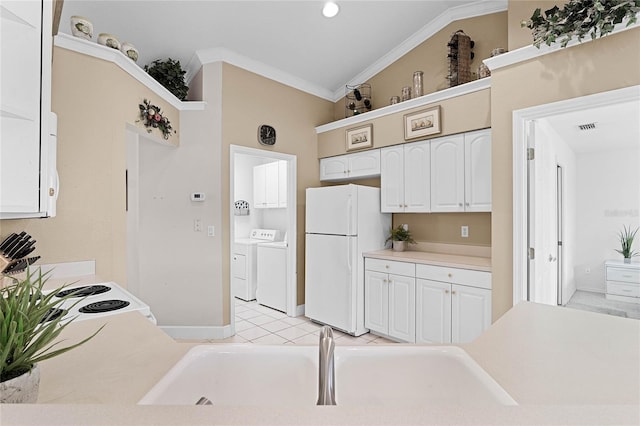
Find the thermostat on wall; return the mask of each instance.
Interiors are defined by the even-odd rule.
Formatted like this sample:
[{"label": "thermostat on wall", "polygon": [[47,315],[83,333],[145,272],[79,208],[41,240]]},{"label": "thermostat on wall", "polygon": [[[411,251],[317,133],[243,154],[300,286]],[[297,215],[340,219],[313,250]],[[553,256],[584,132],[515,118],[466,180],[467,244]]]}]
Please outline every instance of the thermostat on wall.
[{"label": "thermostat on wall", "polygon": [[205,193],[197,192],[196,192],[191,194],[191,200],[194,201],[204,201],[206,197]]}]

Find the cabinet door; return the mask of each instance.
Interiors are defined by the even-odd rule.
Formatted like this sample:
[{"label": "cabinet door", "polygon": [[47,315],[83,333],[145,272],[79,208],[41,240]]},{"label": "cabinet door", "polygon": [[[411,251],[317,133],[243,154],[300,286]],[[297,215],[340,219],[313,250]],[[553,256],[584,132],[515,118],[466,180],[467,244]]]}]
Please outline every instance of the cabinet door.
[{"label": "cabinet door", "polygon": [[491,212],[491,130],[482,130],[465,134],[465,211],[478,212]]},{"label": "cabinet door", "polygon": [[265,165],[259,165],[254,167],[253,172],[253,190],[254,200],[253,200],[255,208],[266,208],[266,170]]},{"label": "cabinet door", "polygon": [[391,336],[407,342],[415,343],[415,278],[396,275],[389,275],[389,315],[388,326],[389,330],[388,334]]},{"label": "cabinet door", "polygon": [[416,279],[416,343],[451,343],[451,288],[450,284],[441,282],[422,279]]},{"label": "cabinet door", "polygon": [[430,212],[430,195],[431,191],[430,160],[430,145],[429,141],[408,144],[404,146],[404,212]]},{"label": "cabinet door", "polygon": [[334,157],[324,158],[320,160],[320,180],[342,180],[347,178],[348,163],[348,159],[344,155]]},{"label": "cabinet door", "polygon": [[472,287],[462,286],[453,284],[452,287],[451,310],[451,327],[452,343],[466,343],[470,342],[476,338],[491,325],[491,291],[489,290]]},{"label": "cabinet door", "polygon": [[439,138],[431,141],[431,212],[453,212],[464,211],[464,135],[455,135],[457,136]]},{"label": "cabinet door", "polygon": [[380,150],[381,156],[380,166],[381,178],[381,211],[387,213],[400,212],[404,212],[404,150],[402,146],[386,148]]},{"label": "cabinet door", "polygon": [[273,208],[278,207],[278,200],[279,188],[278,175],[279,173],[278,162],[272,162],[264,165],[265,169],[265,206],[268,208]]},{"label": "cabinet door", "polygon": [[351,178],[361,178],[379,176],[380,174],[380,149],[375,149],[355,154],[351,154],[347,156],[349,161],[348,166],[348,176]]},{"label": "cabinet door", "polygon": [[371,271],[365,271],[365,287],[364,291],[365,299],[365,327],[373,331],[376,331],[384,334],[388,334],[389,326],[389,311],[388,274]]},{"label": "cabinet door", "polygon": [[288,164],[286,161],[280,160],[278,163],[278,207],[283,208],[287,208],[287,189],[288,181],[287,170]]}]

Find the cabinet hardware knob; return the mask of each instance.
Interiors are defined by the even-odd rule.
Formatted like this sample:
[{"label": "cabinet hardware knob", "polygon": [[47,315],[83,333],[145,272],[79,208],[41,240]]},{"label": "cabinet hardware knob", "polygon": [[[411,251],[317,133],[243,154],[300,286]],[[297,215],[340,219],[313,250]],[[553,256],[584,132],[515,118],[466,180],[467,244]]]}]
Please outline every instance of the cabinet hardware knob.
[{"label": "cabinet hardware knob", "polygon": [[404,207],[407,208],[409,206],[405,204]]},{"label": "cabinet hardware knob", "polygon": [[385,268],[388,269],[389,267],[389,265],[385,265]]},{"label": "cabinet hardware knob", "polygon": [[445,290],[445,294],[449,294],[449,290]]},{"label": "cabinet hardware knob", "polygon": [[463,203],[459,203],[459,207],[462,207],[463,205]]},{"label": "cabinet hardware knob", "polygon": [[467,202],[467,203],[464,204],[467,206],[469,206],[471,204]]},{"label": "cabinet hardware knob", "polygon": [[452,276],[452,274],[450,273],[448,273],[448,277],[451,278]]},{"label": "cabinet hardware knob", "polygon": [[452,294],[455,295],[456,293],[457,292],[452,290]]}]

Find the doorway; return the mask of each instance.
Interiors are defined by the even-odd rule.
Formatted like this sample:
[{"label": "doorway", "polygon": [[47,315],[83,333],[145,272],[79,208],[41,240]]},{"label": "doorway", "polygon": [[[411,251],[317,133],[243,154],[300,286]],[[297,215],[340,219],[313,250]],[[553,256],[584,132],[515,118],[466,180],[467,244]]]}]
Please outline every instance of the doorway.
[{"label": "doorway", "polygon": [[[636,226],[640,221],[638,210],[640,186],[635,176],[637,167],[621,167],[617,161],[628,158],[635,165],[640,159],[640,131],[637,123],[640,101],[640,85],[543,105],[513,112],[513,239],[513,304],[526,300],[555,305],[566,305],[576,290],[598,293],[604,298],[604,260],[615,257],[616,231],[624,223]],[[622,195],[619,189],[624,181],[631,182]],[[618,171],[613,187],[610,183]]]},{"label": "doorway", "polygon": [[[297,248],[296,244],[297,226],[297,157],[293,155],[239,146],[230,145],[230,255],[232,259],[236,240],[247,239],[252,229],[272,229],[278,231],[276,240],[286,242],[285,310],[279,309],[292,318],[297,315]],[[257,178],[254,184],[254,170],[258,173],[263,171],[262,166],[278,162],[286,175],[286,202],[282,204],[282,195],[279,204],[268,208],[256,208],[256,197],[262,198],[254,188],[255,183],[264,182],[265,177]],[[232,263],[230,270],[230,313],[231,333],[235,334],[235,321],[234,266]],[[267,184],[266,192],[278,190]],[[246,211],[236,210],[236,204],[242,207],[246,206]],[[282,185],[280,185],[280,195],[282,192]]]}]

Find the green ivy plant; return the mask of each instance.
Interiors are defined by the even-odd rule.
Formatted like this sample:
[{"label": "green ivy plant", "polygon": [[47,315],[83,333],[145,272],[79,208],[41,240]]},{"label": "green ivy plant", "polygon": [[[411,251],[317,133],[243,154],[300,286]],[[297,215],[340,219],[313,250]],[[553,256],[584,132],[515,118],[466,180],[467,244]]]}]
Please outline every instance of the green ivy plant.
[{"label": "green ivy plant", "polygon": [[628,19],[627,26],[636,22],[636,16],[640,9],[640,0],[571,0],[561,9],[555,6],[542,14],[540,8],[536,9],[529,21],[521,21],[521,26],[532,30],[534,47],[540,48],[541,44],[549,45],[560,41],[561,47],[565,47],[574,36],[581,42],[588,34],[592,39],[611,33],[615,25],[621,23],[624,19]]},{"label": "green ivy plant", "polygon": [[[95,333],[78,343],[64,347],[58,347],[60,341],[55,341],[61,333],[74,319],[63,322],[64,316],[47,321],[52,316],[53,310],[60,307],[64,301],[77,295],[73,293],[63,297],[55,297],[55,294],[62,290],[64,286],[50,292],[42,291],[48,277],[38,268],[37,272],[28,270],[24,279],[13,278],[11,284],[0,288],[0,382],[12,379],[32,370],[36,363],[60,355],[85,343],[94,337],[104,326],[100,327]],[[78,299],[77,303],[84,299]]]},{"label": "green ivy plant", "polygon": [[170,58],[166,60],[155,60],[149,65],[145,65],[144,70],[163,86],[176,96],[179,100],[185,100],[188,93],[188,87],[185,82],[184,77],[186,71],[183,70],[179,61],[175,61]]}]

